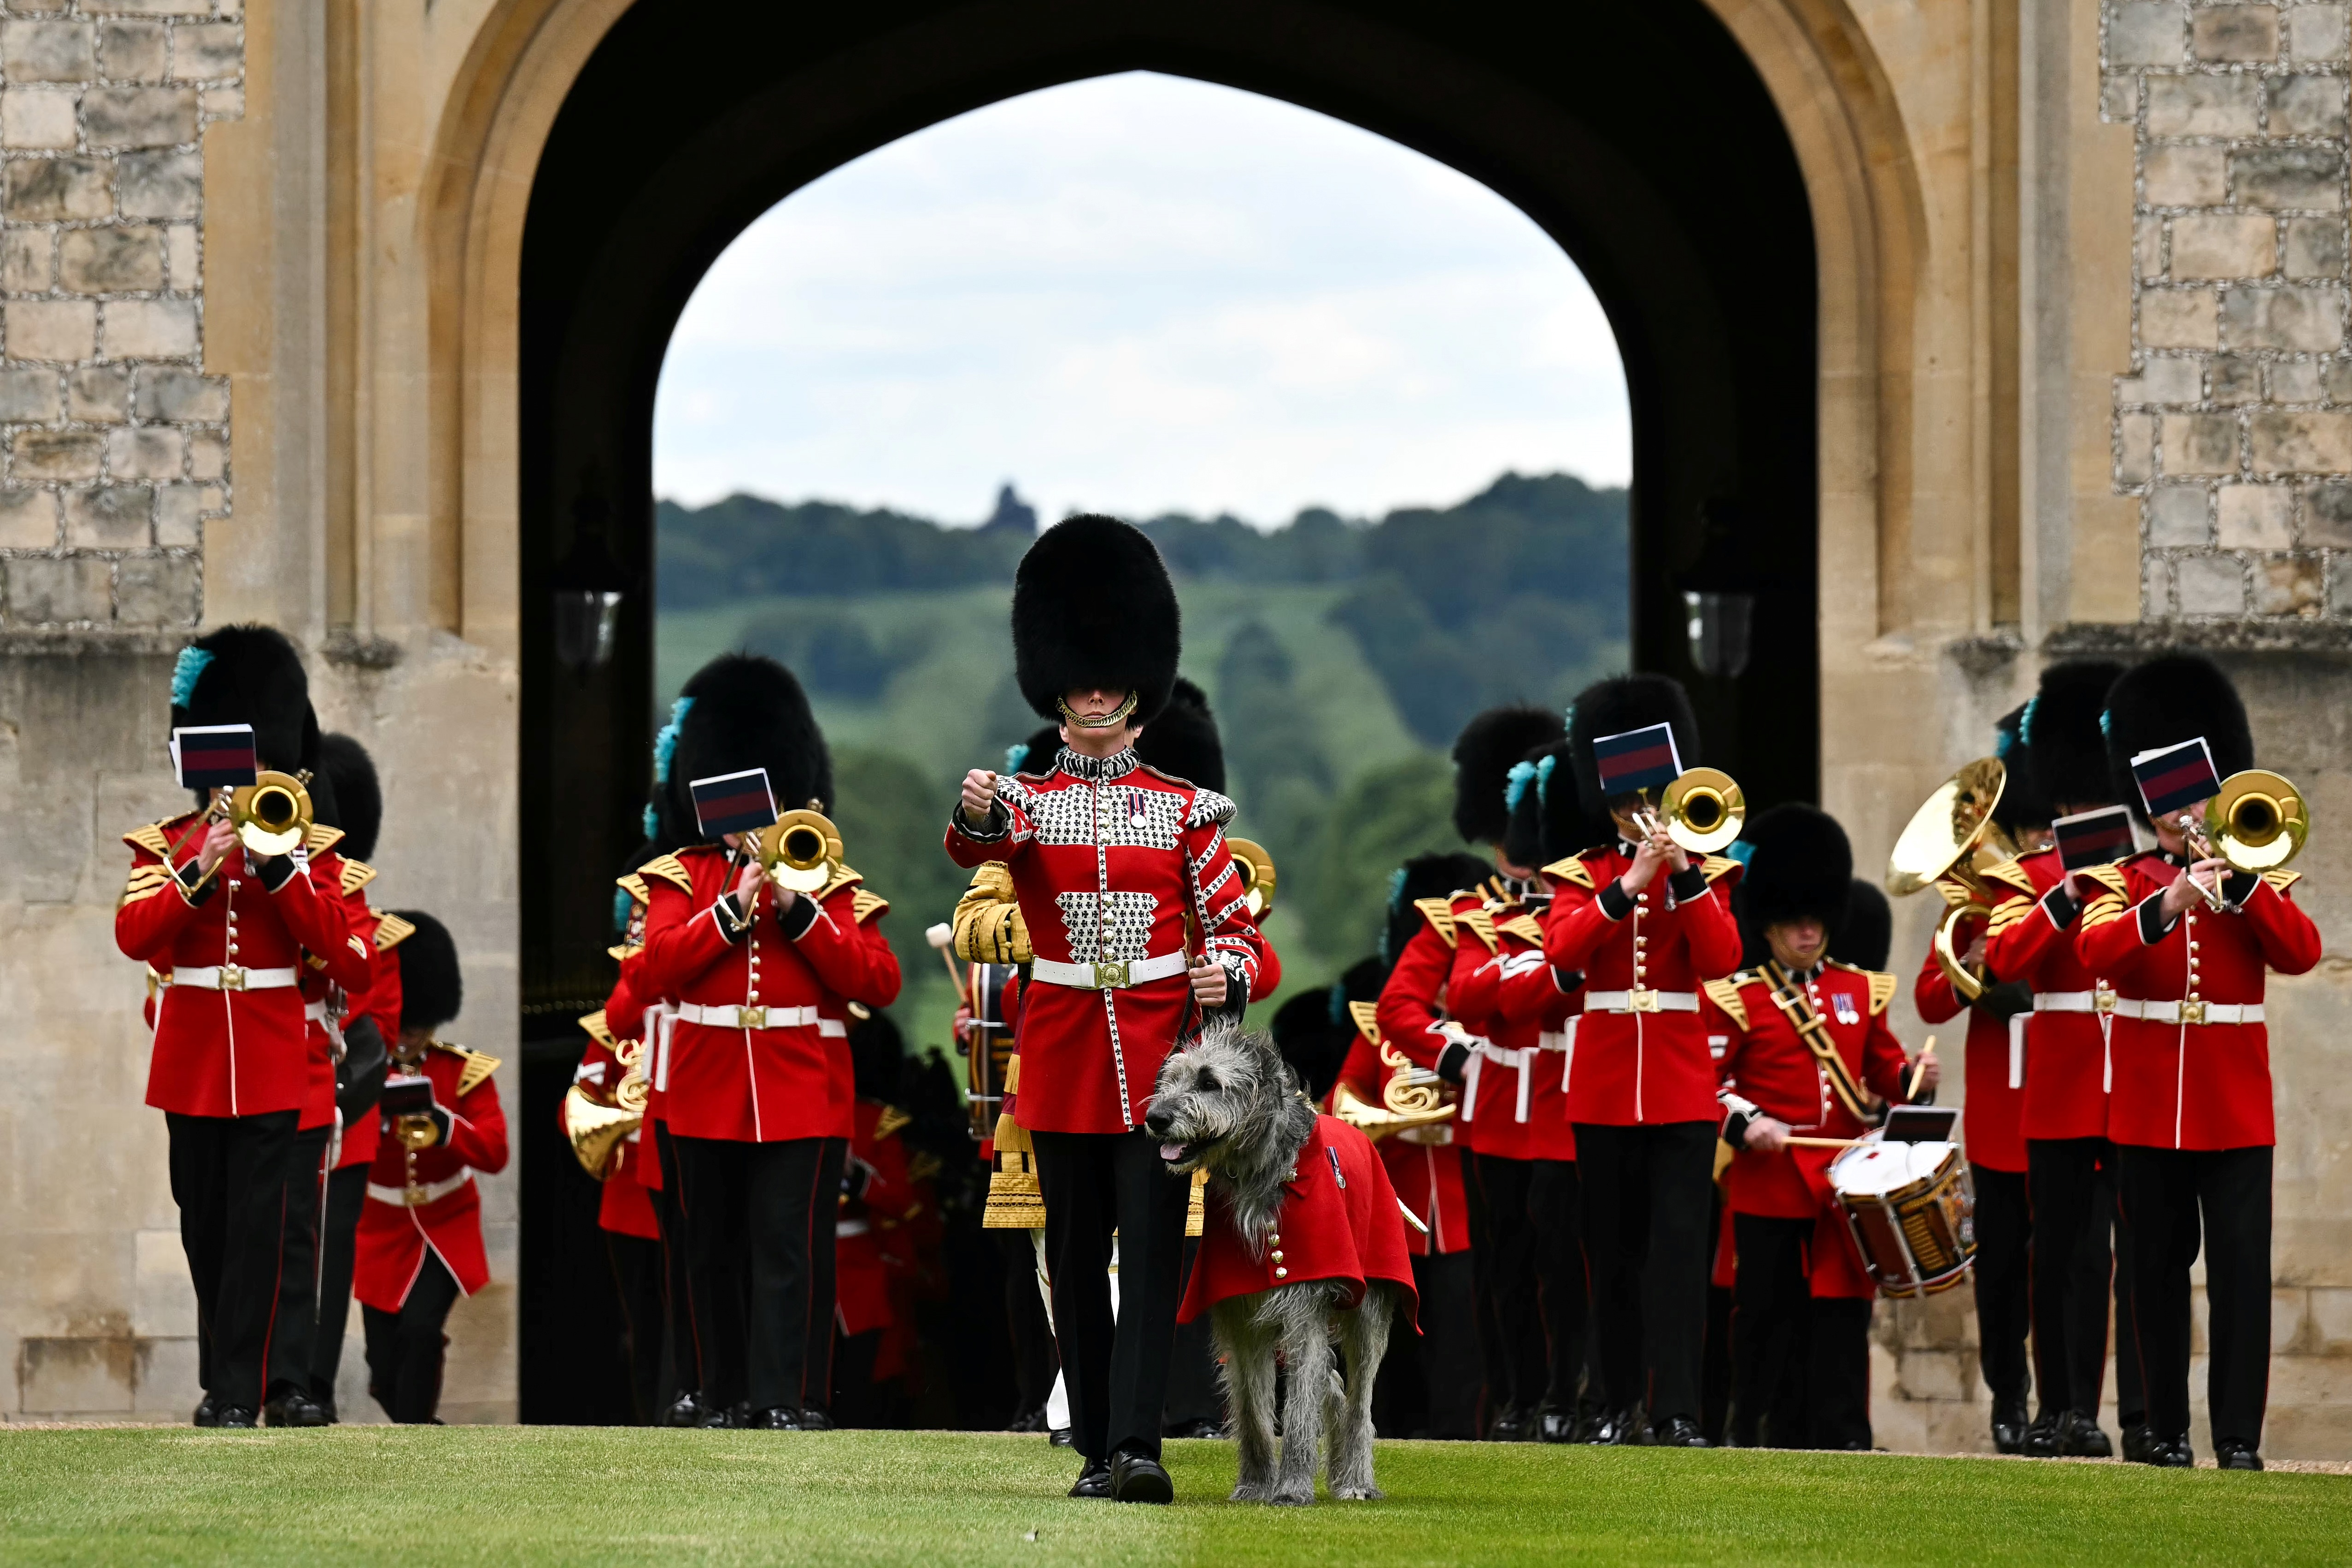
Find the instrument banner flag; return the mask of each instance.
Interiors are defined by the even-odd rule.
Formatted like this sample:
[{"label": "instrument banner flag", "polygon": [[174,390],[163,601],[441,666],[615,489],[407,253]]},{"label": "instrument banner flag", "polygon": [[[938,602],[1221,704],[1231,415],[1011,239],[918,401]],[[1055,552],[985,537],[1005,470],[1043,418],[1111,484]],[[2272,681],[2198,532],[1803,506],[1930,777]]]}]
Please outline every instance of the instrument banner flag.
[{"label": "instrument banner flag", "polygon": [[2217,795],[2221,784],[2204,736],[2186,742],[2140,753],[2131,759],[2132,770],[2148,815],[2154,819],[2171,816]]},{"label": "instrument banner flag", "polygon": [[1662,789],[1681,774],[1682,769],[1671,725],[1663,723],[1627,732],[1596,738],[1592,745],[1603,796],[1612,797],[1644,790]]},{"label": "instrument banner flag", "polygon": [[2057,818],[2052,825],[2063,866],[2070,872],[2114,862],[2130,855],[2136,847],[2129,812],[2124,806],[2112,806]]},{"label": "instrument banner flag", "polygon": [[180,785],[194,790],[247,787],[257,782],[258,763],[254,731],[250,724],[182,727],[173,730],[169,748]]},{"label": "instrument banner flag", "polygon": [[765,767],[690,781],[689,786],[699,827],[705,837],[714,838],[725,834],[755,833],[777,822],[778,815]]}]

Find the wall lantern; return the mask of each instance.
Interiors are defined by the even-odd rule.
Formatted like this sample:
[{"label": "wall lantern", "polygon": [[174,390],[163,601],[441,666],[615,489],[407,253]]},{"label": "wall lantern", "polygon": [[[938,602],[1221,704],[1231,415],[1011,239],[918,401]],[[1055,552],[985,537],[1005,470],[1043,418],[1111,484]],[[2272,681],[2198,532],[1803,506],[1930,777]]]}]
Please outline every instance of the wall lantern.
[{"label": "wall lantern", "polygon": [[1702,545],[1698,559],[1681,579],[1690,658],[1697,672],[1712,679],[1737,679],[1747,669],[1751,655],[1756,576],[1749,556],[1758,521],[1745,503],[1726,498],[1705,502],[1700,509]]},{"label": "wall lantern", "polygon": [[614,650],[619,612],[625,597],[625,574],[606,546],[604,523],[608,510],[601,496],[584,493],[573,507],[573,540],[571,549],[551,574],[552,636],[556,658],[566,669],[582,678],[608,665]]}]

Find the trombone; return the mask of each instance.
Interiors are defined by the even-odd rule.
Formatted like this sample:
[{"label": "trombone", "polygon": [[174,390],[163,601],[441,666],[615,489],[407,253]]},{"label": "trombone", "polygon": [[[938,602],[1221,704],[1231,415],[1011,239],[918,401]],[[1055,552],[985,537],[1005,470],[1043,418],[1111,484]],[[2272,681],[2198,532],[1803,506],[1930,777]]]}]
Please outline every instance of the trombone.
[{"label": "trombone", "polygon": [[1890,894],[1903,898],[1939,882],[1950,884],[1961,896],[1945,910],[1934,934],[1933,950],[1944,973],[1962,998],[1972,1003],[1984,990],[1984,978],[1964,962],[1956,946],[1958,928],[1969,917],[1990,918],[1997,898],[1983,874],[2005,858],[1986,843],[1992,829],[1992,813],[2006,788],[2006,766],[1997,758],[1986,757],[1966,764],[1934,792],[1914,815],[1894,847],[1885,885]]},{"label": "trombone", "polygon": [[1687,769],[1666,785],[1654,813],[1644,802],[1633,815],[1646,834],[1656,833],[1662,822],[1668,837],[1688,853],[1703,855],[1717,853],[1738,838],[1744,826],[1746,809],[1742,790],[1729,775],[1717,769],[1703,766]]},{"label": "trombone", "polygon": [[[2253,874],[2282,868],[2302,851],[2309,832],[2308,808],[2298,788],[2280,773],[2251,768],[2231,775],[2200,815],[2192,809],[2179,813],[2172,821],[2195,859],[2222,859],[2236,872]],[[2218,912],[2227,907],[2218,889],[2195,883],[2210,908]]]},{"label": "trombone", "polygon": [[819,893],[835,876],[845,853],[838,829],[824,815],[810,807],[788,811],[758,834],[756,854],[764,871],[778,887],[806,894]]},{"label": "trombone", "polygon": [[[266,858],[285,855],[307,841],[313,820],[313,806],[306,787],[308,777],[266,770],[257,773],[255,784],[218,790],[207,813],[207,822],[227,821],[234,825],[238,841],[252,855]],[[213,873],[207,872],[196,886],[202,887]]]},{"label": "trombone", "polygon": [[1273,906],[1277,880],[1275,864],[1269,853],[1259,844],[1244,838],[1228,837],[1227,844],[1231,858],[1241,876],[1247,907],[1253,920],[1262,922]]}]

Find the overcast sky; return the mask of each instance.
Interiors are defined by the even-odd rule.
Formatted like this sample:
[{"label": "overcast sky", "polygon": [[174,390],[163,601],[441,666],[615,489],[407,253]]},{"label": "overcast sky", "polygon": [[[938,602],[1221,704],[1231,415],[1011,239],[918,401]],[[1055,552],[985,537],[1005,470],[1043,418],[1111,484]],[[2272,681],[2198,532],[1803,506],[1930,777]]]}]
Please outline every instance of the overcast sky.
[{"label": "overcast sky", "polygon": [[1617,349],[1597,301],[1567,256],[1517,209],[1473,180],[1373,134],[1282,102],[1180,79],[1135,73],[1073,84],[997,103],[877,150],[787,198],[736,239],[694,294],[667,353],[656,416],[656,491],[695,505],[742,489],[786,500],[821,498],[976,522],[1008,479],[1049,519],[1080,508],[1140,516],[1178,510],[1279,523],[1312,503],[1359,516],[1473,494],[1502,470],[1576,472],[1597,483],[1623,483],[1630,471],[1629,422]]}]

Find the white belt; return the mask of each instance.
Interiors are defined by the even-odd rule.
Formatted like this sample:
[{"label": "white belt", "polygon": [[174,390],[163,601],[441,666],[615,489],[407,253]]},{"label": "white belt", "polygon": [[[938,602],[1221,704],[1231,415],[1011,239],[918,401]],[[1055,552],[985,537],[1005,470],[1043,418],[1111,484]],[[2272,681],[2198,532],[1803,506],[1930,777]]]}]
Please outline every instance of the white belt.
[{"label": "white belt", "polygon": [[1695,1013],[1698,1011],[1697,994],[1637,990],[1633,991],[1592,991],[1586,994],[1585,1014],[1608,1013],[1616,1014],[1672,1012]]},{"label": "white belt", "polygon": [[792,1007],[745,1005],[706,1005],[682,1002],[677,1005],[676,1016],[683,1021],[709,1026],[751,1030],[816,1026],[821,1037],[845,1037],[845,1022],[821,1016],[814,1005]]},{"label": "white belt", "polygon": [[[2117,999],[2112,991],[2098,992],[2086,991],[2062,993],[2034,993],[2032,1006],[2035,1012],[2091,1013],[2114,1011],[2118,1005]],[[2104,1000],[2105,1007],[2099,1005]]]},{"label": "white belt", "polygon": [[472,1180],[473,1173],[468,1167],[447,1178],[426,1184],[394,1186],[368,1183],[367,1196],[372,1200],[397,1206],[416,1207],[431,1204],[457,1191]]},{"label": "white belt", "polygon": [[308,1003],[305,1007],[304,1014],[306,1020],[325,1025],[328,1020],[328,1008],[325,1001],[322,999]]},{"label": "white belt", "polygon": [[[1571,1053],[1575,1024],[1572,1018],[1564,1031],[1542,1033],[1534,1046],[1517,1048],[1500,1047],[1486,1038],[1465,1037],[1464,1042],[1473,1052],[1465,1070],[1465,1089],[1461,1120],[1473,1121],[1482,1065],[1486,1060],[1518,1072],[1514,1120],[1524,1124],[1528,1119],[1533,1069],[1541,1054],[1548,1052]],[[1567,1091],[1568,1064],[1563,1063],[1562,1090]]]},{"label": "white belt", "polygon": [[1033,979],[1066,987],[1100,990],[1124,988],[1186,973],[1190,962],[1185,952],[1180,951],[1136,961],[1113,961],[1082,963],[1037,959],[1032,964]]},{"label": "white belt", "polygon": [[2263,1023],[2265,1016],[2263,1004],[2225,1004],[2198,1001],[2117,999],[2115,1008],[2116,1016],[2168,1024],[2237,1025]]},{"label": "white belt", "polygon": [[174,967],[172,973],[172,984],[222,991],[245,991],[292,987],[298,984],[297,970],[292,967],[250,969],[231,965],[193,967]]},{"label": "white belt", "polygon": [[836,1239],[855,1237],[868,1234],[871,1225],[866,1217],[841,1219],[837,1224],[835,1232]]},{"label": "white belt", "polygon": [[[2112,1017],[2121,1009],[2119,1001],[2113,990],[2102,985],[2092,991],[2034,993],[2032,1011],[2095,1015],[2098,1017],[2103,1039],[2103,1092],[2112,1092]],[[2018,1014],[2011,1018],[2011,1089],[2022,1087],[2022,1076],[2025,1014]]]}]

